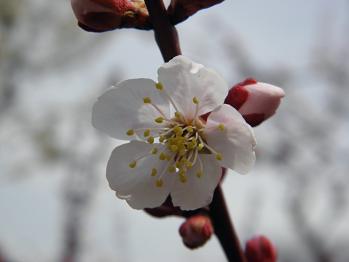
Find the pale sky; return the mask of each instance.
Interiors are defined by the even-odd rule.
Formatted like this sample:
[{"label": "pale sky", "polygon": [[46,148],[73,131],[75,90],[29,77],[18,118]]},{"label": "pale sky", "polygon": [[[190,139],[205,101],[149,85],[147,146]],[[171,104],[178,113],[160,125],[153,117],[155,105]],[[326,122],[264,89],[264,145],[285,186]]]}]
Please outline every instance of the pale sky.
[{"label": "pale sky", "polygon": [[[215,50],[220,48],[222,33],[221,28],[215,28],[214,21],[220,20],[231,27],[234,35],[240,36],[247,49],[250,50],[256,62],[266,66],[280,65],[290,65],[299,71],[310,62],[308,54],[321,30],[320,26],[326,17],[334,18],[335,28],[343,26],[348,8],[347,1],[341,0],[330,1],[326,0],[292,1],[266,0],[262,1],[243,0],[227,1],[211,9],[202,11],[182,24],[178,26],[183,53],[199,62],[214,68],[224,77],[230,78],[233,73],[228,71],[222,54],[205,56],[202,50]],[[110,257],[122,262],[166,261],[170,262],[187,261],[226,261],[216,239],[212,238],[205,247],[194,251],[187,250],[180,242],[180,238],[177,232],[182,221],[175,218],[156,220],[140,212],[130,209],[123,201],[116,199],[113,193],[108,187],[101,167],[100,187],[88,219],[85,240],[89,256],[82,259],[83,262],[108,261]],[[34,262],[54,262],[54,255],[58,253],[61,239],[60,225],[62,221],[60,192],[62,180],[62,169],[51,170],[41,167],[33,177],[17,183],[0,184],[0,243],[17,261]],[[64,112],[69,113],[64,107],[71,108],[75,101],[81,97],[97,95],[97,90],[90,88],[104,81],[105,72],[109,67],[122,68],[123,77],[128,78],[146,77],[156,79],[156,70],[162,62],[160,53],[154,44],[152,33],[133,30],[122,30],[109,33],[110,41],[96,56],[96,60],[87,64],[76,62],[80,66],[85,66],[80,75],[72,73],[68,74],[71,68],[61,70],[68,76],[64,79],[53,75],[38,79],[33,75],[36,85],[36,93],[28,92],[31,83],[24,84],[22,101],[28,109],[37,114],[47,104],[55,103]],[[261,167],[248,176],[232,175],[226,179],[224,186],[228,203],[238,231],[242,231],[244,226],[244,204],[247,193],[257,187],[261,188],[267,199],[261,221],[256,227],[256,233],[266,233],[285,230],[285,215],[281,209],[274,206],[280,206],[277,187],[283,186],[276,181],[272,181],[268,175],[269,171]],[[270,223],[266,214],[273,212],[273,223]],[[85,118],[86,128],[91,128],[88,117]],[[117,142],[110,140],[110,150]],[[91,33],[89,37],[102,37]],[[71,8],[68,4],[64,8]],[[223,32],[228,35],[232,32]],[[106,153],[105,163],[108,157]]]}]

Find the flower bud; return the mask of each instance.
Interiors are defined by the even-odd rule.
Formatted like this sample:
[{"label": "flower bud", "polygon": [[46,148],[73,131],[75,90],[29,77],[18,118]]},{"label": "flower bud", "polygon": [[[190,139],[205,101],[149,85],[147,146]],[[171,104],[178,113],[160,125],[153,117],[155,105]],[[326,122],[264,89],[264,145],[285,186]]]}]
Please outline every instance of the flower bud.
[{"label": "flower bud", "polygon": [[247,241],[245,251],[246,258],[248,262],[276,262],[277,260],[277,253],[275,248],[269,239],[264,236],[257,236]]},{"label": "flower bud", "polygon": [[148,13],[143,0],[71,0],[71,5],[80,27],[86,31],[97,32],[102,32],[124,27],[146,28],[149,23]]},{"label": "flower bud", "polygon": [[179,232],[182,238],[183,242],[188,248],[192,249],[197,248],[205,244],[210,238],[213,233],[213,227],[209,217],[202,215],[194,215],[186,220],[181,226],[179,230]]},{"label": "flower bud", "polygon": [[251,78],[249,78],[244,81],[232,87],[229,92],[225,100],[225,104],[229,104],[238,110],[242,115],[247,122],[252,126],[257,126],[265,120],[272,116],[276,111],[281,101],[285,94],[283,90],[276,86],[265,83],[258,82]]},{"label": "flower bud", "polygon": [[169,6],[168,10],[169,16],[170,14],[171,19],[174,23],[178,23],[183,21],[189,17],[202,9],[208,8],[219,3],[223,2],[223,0],[190,0],[192,1],[184,0],[171,0],[170,6]]}]

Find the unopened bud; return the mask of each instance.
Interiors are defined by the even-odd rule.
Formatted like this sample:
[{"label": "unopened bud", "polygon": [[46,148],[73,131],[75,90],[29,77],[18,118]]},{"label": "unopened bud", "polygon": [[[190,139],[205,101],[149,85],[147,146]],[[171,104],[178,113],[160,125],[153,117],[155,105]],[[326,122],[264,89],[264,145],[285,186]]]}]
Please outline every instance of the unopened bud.
[{"label": "unopened bud", "polygon": [[187,247],[192,249],[197,248],[205,244],[210,238],[213,233],[213,227],[209,217],[202,215],[196,215],[187,219],[181,226],[179,230],[179,232],[182,238],[183,242]]},{"label": "unopened bud", "polygon": [[87,31],[96,32],[102,32],[125,27],[147,28],[150,24],[147,10],[143,0],[71,0],[71,5],[80,27]]},{"label": "unopened bud", "polygon": [[189,0],[191,1],[185,0],[171,0],[170,7],[169,5],[168,12],[170,16],[172,21],[172,22],[177,23],[184,21],[186,19],[197,12],[202,9],[208,8],[219,3],[223,2],[223,0]]},{"label": "unopened bud", "polygon": [[248,262],[276,262],[277,260],[277,254],[276,249],[269,239],[264,236],[257,236],[247,241],[245,251],[246,258]]},{"label": "unopened bud", "polygon": [[257,126],[265,120],[274,115],[281,101],[285,94],[283,90],[276,86],[269,84],[258,82],[251,78],[250,78],[232,87],[229,92],[225,100],[225,103],[231,105],[240,112],[246,121],[248,123],[252,126]]}]

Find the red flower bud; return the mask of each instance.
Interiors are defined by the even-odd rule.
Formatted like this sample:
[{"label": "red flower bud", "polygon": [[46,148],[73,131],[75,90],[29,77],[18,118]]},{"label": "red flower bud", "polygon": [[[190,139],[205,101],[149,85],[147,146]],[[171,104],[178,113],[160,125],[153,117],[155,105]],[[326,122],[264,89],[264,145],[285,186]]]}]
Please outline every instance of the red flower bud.
[{"label": "red flower bud", "polygon": [[183,242],[187,247],[192,249],[197,248],[205,244],[210,238],[214,231],[213,228],[212,224],[209,217],[202,215],[194,215],[186,220],[181,226],[179,230],[179,232],[182,238]]},{"label": "red flower bud", "polygon": [[258,82],[251,78],[250,78],[232,87],[229,92],[226,98],[225,103],[231,105],[239,111],[243,116],[246,121],[252,126],[257,126],[265,120],[272,116],[276,111],[281,101],[285,94],[283,90],[276,86],[264,83]]},{"label": "red flower bud", "polygon": [[102,32],[124,27],[128,27],[147,28],[149,22],[147,10],[145,6],[144,1],[140,0],[71,0],[71,5],[80,27],[87,31],[98,32]]},{"label": "red flower bud", "polygon": [[189,0],[191,1],[185,0],[171,0],[170,6],[169,6],[168,10],[169,16],[170,14],[171,19],[174,23],[178,23],[183,21],[198,11],[202,9],[208,8],[212,6],[220,3],[224,1],[222,0]]},{"label": "red flower bud", "polygon": [[248,262],[276,262],[277,260],[277,253],[275,248],[269,239],[264,236],[257,236],[247,241],[245,250],[245,254]]}]

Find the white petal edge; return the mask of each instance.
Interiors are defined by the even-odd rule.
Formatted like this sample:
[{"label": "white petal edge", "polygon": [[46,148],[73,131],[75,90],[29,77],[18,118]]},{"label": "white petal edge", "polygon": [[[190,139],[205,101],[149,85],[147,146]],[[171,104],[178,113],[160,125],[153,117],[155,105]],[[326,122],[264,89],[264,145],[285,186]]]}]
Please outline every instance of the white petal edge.
[{"label": "white petal edge", "polygon": [[279,87],[269,84],[261,82],[257,82],[259,83],[244,86],[249,93],[248,98],[243,105],[239,108],[239,112],[243,115],[254,114],[264,114],[266,118],[267,118],[273,115],[277,109],[281,101],[281,98],[285,97],[285,92]]},{"label": "white petal edge", "polygon": [[[148,153],[156,146],[160,151],[164,149],[164,146],[157,144],[149,144],[139,141],[132,141],[115,148],[112,153],[107,165],[107,177],[110,187],[115,191],[118,198],[126,200],[127,202],[132,208],[137,209],[152,208],[160,206],[166,199],[172,186],[173,174],[168,175],[166,171],[162,177],[163,187],[156,187],[156,181],[159,177],[161,170],[165,170],[168,162],[159,160],[158,155],[153,155]],[[138,158],[148,154],[150,155],[139,162],[138,160],[135,168],[130,168],[129,163]],[[156,168],[158,172],[157,176],[151,176],[152,168]]]},{"label": "white petal edge", "polygon": [[[213,111],[209,116],[204,130],[204,134],[208,145],[221,154],[222,154],[223,158],[220,162],[222,166],[232,169],[241,174],[245,174],[248,173],[255,163],[255,154],[254,150],[256,145],[255,137],[252,129],[246,122],[238,111],[229,105],[224,104]],[[223,131],[218,128],[221,123],[225,126]]]},{"label": "white petal edge", "polygon": [[160,83],[162,83],[166,91],[174,101],[179,111],[189,119],[193,118],[196,112],[196,106],[193,102],[193,98],[196,97],[199,101],[198,115],[202,115],[211,111],[219,105],[223,103],[227,95],[229,87],[222,77],[220,76],[214,71],[194,62],[183,56],[177,56],[159,68],[158,73],[158,79]]},{"label": "white petal edge", "polygon": [[170,109],[168,101],[164,100],[160,93],[155,87],[155,82],[150,79],[139,78],[141,79],[132,79],[121,82],[115,87],[105,92],[94,104],[92,112],[92,125],[96,128],[102,131],[112,137],[123,140],[130,140],[130,137],[125,134],[130,129],[141,129],[159,127],[160,124],[155,123],[154,119],[162,115],[151,105],[143,103],[143,98],[149,97],[152,101],[165,115],[168,119]]},{"label": "white petal edge", "polygon": [[[221,168],[219,164],[215,159],[213,155],[203,154],[198,156],[200,158],[192,168],[188,170],[187,175],[187,181],[184,183],[179,180],[179,176],[177,175],[174,180],[173,185],[171,192],[171,196],[174,206],[179,206],[181,210],[192,210],[200,208],[209,205],[211,202],[213,197],[214,191],[218,184],[221,178],[222,172]],[[200,167],[200,161],[201,161],[203,168],[203,173],[201,177],[197,177],[196,173]]]}]

